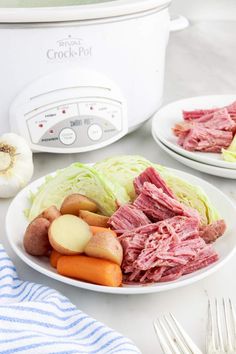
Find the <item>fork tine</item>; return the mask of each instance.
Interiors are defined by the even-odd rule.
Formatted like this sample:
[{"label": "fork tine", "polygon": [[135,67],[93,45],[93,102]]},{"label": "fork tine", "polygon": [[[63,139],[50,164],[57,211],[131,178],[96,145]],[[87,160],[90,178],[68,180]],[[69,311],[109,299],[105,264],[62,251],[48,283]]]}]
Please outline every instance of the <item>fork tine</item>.
[{"label": "fork tine", "polygon": [[160,324],[158,318],[157,320],[153,322],[154,329],[158,339],[163,352],[163,353],[168,354],[172,354],[172,351],[171,351],[161,330],[160,329]]},{"label": "fork tine", "polygon": [[226,338],[227,340],[226,349],[231,351],[233,350],[232,337],[232,316],[228,316],[231,314],[231,310],[229,301],[226,302],[224,298],[223,301],[223,311],[225,324],[226,330]]},{"label": "fork tine", "polygon": [[206,342],[207,354],[217,353],[236,353],[236,317],[235,313],[234,308],[230,299],[226,299],[222,298],[221,300],[214,299],[208,301],[208,322]]},{"label": "fork tine", "polygon": [[209,353],[210,353],[216,350],[216,346],[214,333],[213,328],[213,321],[212,306],[210,300],[208,300],[208,318],[207,327],[206,344],[206,352]]},{"label": "fork tine", "polygon": [[234,340],[233,346],[236,351],[236,316],[234,307],[231,301],[231,299],[228,299],[229,303],[230,312],[232,321],[232,328],[233,342]]},{"label": "fork tine", "polygon": [[221,322],[220,317],[219,304],[216,298],[215,300],[215,305],[216,321],[216,325],[217,339],[218,349],[224,351],[224,346],[222,330]]},{"label": "fork tine", "polygon": [[[176,319],[172,313],[170,313],[170,317],[171,317],[174,324],[179,333],[179,335],[183,338],[181,339],[183,340],[179,341],[179,345],[182,351],[186,350],[187,349],[189,353],[198,354],[202,354],[202,353],[182,327]],[[172,327],[172,331],[175,332],[175,331]]]},{"label": "fork tine", "polygon": [[186,352],[186,348],[187,349],[183,342],[183,335],[181,335],[181,331],[178,327],[177,324],[177,320],[175,323],[174,317],[170,312],[170,317],[172,321],[169,320],[168,317],[164,317],[166,322],[174,337],[176,344],[181,351],[182,352]]},{"label": "fork tine", "polygon": [[154,328],[160,343],[162,349],[165,354],[203,354],[199,349],[193,342],[180,325],[171,312],[168,319],[167,315],[163,317],[163,320],[157,319],[159,320],[154,321]]},{"label": "fork tine", "polygon": [[216,322],[217,344],[217,349],[224,351],[224,345],[222,329],[220,316],[219,303],[217,299],[215,299],[215,312]]},{"label": "fork tine", "polygon": [[[159,322],[162,329],[166,337],[170,347],[172,351],[172,353],[181,354],[177,345],[177,344],[179,341],[179,337],[174,337],[174,339],[172,339],[172,338],[169,331],[166,328],[163,322],[160,320]],[[166,319],[166,317],[164,317],[165,321],[168,323]],[[172,334],[173,336],[173,333]]]}]

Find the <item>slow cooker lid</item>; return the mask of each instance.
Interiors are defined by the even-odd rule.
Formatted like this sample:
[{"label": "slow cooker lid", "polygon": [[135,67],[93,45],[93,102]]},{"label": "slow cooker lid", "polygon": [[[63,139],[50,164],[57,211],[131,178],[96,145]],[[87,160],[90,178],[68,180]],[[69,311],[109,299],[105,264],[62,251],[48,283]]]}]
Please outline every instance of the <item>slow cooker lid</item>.
[{"label": "slow cooker lid", "polygon": [[170,4],[171,0],[0,0],[0,23],[27,23],[50,22],[72,21],[96,19],[106,18],[127,15],[144,12],[149,10],[160,9],[166,7]]}]

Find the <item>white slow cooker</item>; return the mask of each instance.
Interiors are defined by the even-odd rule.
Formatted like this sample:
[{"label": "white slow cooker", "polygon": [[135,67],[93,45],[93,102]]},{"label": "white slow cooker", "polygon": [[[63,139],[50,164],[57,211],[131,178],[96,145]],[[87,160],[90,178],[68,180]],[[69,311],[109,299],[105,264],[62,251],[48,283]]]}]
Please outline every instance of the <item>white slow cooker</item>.
[{"label": "white slow cooker", "polygon": [[34,151],[64,153],[83,152],[103,147],[117,140],[152,116],[159,107],[162,99],[165,57],[170,27],[168,8],[171,0],[67,0],[29,1],[0,0],[0,41],[1,45],[0,66],[1,77],[0,82],[0,132],[13,131],[25,137]]}]

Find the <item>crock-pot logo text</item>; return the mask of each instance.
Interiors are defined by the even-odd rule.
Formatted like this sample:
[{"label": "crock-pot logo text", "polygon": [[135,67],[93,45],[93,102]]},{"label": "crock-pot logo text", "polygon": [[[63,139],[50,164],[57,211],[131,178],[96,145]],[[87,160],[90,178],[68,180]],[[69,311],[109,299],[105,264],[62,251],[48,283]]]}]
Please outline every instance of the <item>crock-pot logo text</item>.
[{"label": "crock-pot logo text", "polygon": [[48,49],[46,53],[48,59],[52,61],[56,61],[54,60],[60,61],[64,60],[73,59],[92,56],[92,47],[84,44],[82,39],[78,38],[73,38],[72,36],[68,36],[68,37],[57,41],[56,43],[56,47]]}]

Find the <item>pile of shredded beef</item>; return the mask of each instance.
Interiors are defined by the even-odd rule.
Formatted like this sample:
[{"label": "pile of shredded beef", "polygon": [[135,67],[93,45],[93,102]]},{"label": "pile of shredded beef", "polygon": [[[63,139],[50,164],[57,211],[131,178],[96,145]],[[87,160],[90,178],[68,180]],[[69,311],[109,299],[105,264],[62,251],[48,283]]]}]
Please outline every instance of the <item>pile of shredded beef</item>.
[{"label": "pile of shredded beef", "polygon": [[109,220],[110,225],[119,235],[119,239],[123,247],[124,255],[122,266],[123,278],[123,283],[140,284],[146,284],[156,282],[172,281],[177,279],[182,275],[190,273],[207,266],[218,260],[218,256],[211,244],[213,242],[224,233],[226,226],[224,220],[219,220],[207,226],[201,226],[199,214],[196,210],[187,207],[178,201],[163,179],[153,167],[149,167],[139,176],[134,180],[134,184],[137,196],[133,204],[127,204],[121,207],[112,216]]}]

